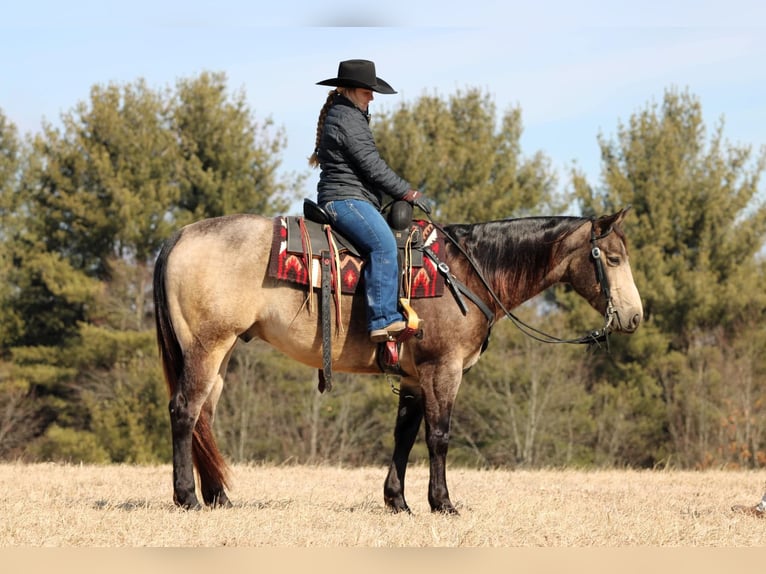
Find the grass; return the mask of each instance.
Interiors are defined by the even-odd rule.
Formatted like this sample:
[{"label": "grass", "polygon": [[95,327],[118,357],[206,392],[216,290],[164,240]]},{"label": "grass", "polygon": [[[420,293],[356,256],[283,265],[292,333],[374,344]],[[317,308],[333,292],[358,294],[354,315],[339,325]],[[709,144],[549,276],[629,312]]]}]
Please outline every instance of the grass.
[{"label": "grass", "polygon": [[766,541],[766,521],[733,513],[732,504],[757,504],[764,485],[763,473],[748,471],[620,471],[539,470],[527,471],[448,469],[448,479],[452,499],[461,514],[455,517],[430,513],[427,501],[428,468],[413,465],[408,472],[406,497],[414,514],[391,514],[384,508],[382,490],[385,468],[339,468],[328,466],[233,466],[231,496],[235,508],[186,512],[172,505],[171,466],[94,466],[0,463],[0,482],[4,495],[0,500],[0,547],[242,547],[397,548],[404,547],[605,548],[628,547],[762,547]]}]

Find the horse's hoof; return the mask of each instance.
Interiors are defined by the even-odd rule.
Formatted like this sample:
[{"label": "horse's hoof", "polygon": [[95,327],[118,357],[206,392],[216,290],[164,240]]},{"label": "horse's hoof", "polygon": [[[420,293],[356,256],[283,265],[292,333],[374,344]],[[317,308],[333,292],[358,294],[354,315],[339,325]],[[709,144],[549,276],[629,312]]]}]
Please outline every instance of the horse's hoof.
[{"label": "horse's hoof", "polygon": [[759,518],[766,518],[766,512],[760,504],[754,506],[736,505],[731,508],[733,512]]},{"label": "horse's hoof", "polygon": [[211,506],[212,508],[221,509],[229,509],[234,507],[234,506],[228,498],[227,498],[223,500],[218,500],[213,504]]},{"label": "horse's hoof", "polygon": [[196,496],[192,496],[187,498],[181,499],[181,497],[175,496],[173,500],[176,506],[183,510],[201,510],[201,505],[200,505]]},{"label": "horse's hoof", "polygon": [[459,516],[459,511],[450,503],[448,503],[443,505],[432,508],[432,513],[438,513],[446,515],[455,516]]},{"label": "horse's hoof", "polygon": [[386,507],[391,513],[396,514],[400,513],[413,514],[407,504],[403,502],[401,503],[395,503],[386,501]]},{"label": "horse's hoof", "polygon": [[233,506],[225,492],[221,491],[218,494],[210,496],[204,496],[205,503],[212,509],[227,508],[233,508]]},{"label": "horse's hoof", "polygon": [[387,506],[388,510],[393,514],[405,513],[411,515],[412,513],[409,507],[405,505],[406,506]]}]

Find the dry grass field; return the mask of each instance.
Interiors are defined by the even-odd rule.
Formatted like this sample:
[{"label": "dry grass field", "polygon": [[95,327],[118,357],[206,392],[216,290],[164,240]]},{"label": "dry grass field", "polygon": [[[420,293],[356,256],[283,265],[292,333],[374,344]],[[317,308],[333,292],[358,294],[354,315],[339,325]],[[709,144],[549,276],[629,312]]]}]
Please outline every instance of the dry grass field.
[{"label": "dry grass field", "polygon": [[407,479],[407,496],[413,515],[391,514],[385,510],[382,497],[383,468],[344,469],[326,466],[234,466],[230,494],[235,508],[184,512],[173,506],[170,466],[87,466],[44,464],[0,464],[0,547],[116,548],[121,547],[270,548],[299,547],[337,548],[468,547],[536,548],[695,547],[737,548],[766,546],[766,521],[731,512],[731,504],[757,504],[764,487],[764,472],[728,471],[685,472],[671,471],[485,471],[454,468],[448,470],[449,489],[460,516],[434,515],[429,510],[426,497],[427,469],[421,466],[410,467]]}]

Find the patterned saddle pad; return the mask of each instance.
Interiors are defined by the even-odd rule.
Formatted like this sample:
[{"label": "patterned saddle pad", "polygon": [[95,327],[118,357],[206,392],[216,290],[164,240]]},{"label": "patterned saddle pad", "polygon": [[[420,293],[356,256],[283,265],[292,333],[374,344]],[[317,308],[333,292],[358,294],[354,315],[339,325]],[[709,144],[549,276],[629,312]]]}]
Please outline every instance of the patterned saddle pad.
[{"label": "patterned saddle pad", "polygon": [[[330,250],[329,241],[323,225],[298,216],[279,216],[274,218],[272,243],[268,273],[270,277],[306,286],[311,285],[317,290],[322,284],[320,255],[323,250]],[[423,256],[422,248],[428,247],[436,256],[441,256],[444,250],[444,238],[429,221],[414,220],[410,232],[415,240],[409,258],[412,271],[410,298],[440,297],[444,290],[444,280],[431,259]],[[362,280],[364,261],[353,246],[344,238],[333,231],[333,243],[337,249],[338,270],[340,277],[341,293],[353,294]],[[403,274],[403,293],[407,293],[406,274]],[[401,254],[406,241],[405,237],[399,239]],[[335,292],[335,280],[331,282]],[[406,257],[400,257],[400,261],[405,261]]]}]

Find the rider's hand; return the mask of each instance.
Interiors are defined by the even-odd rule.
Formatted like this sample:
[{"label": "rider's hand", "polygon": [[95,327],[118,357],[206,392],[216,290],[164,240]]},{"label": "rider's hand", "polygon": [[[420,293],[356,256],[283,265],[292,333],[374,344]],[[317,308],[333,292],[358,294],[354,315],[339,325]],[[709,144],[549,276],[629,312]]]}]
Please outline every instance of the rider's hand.
[{"label": "rider's hand", "polygon": [[431,214],[431,208],[430,201],[418,190],[412,189],[405,194],[402,199],[409,202],[415,207],[417,207],[427,214]]}]

